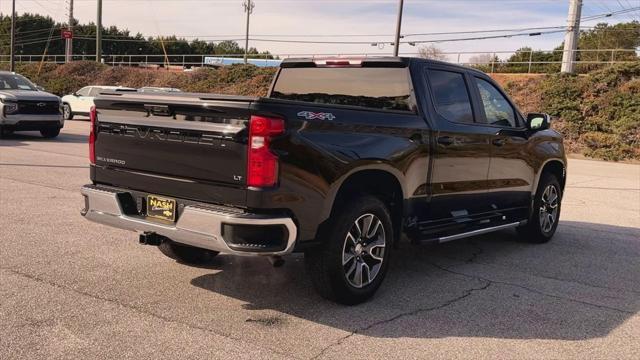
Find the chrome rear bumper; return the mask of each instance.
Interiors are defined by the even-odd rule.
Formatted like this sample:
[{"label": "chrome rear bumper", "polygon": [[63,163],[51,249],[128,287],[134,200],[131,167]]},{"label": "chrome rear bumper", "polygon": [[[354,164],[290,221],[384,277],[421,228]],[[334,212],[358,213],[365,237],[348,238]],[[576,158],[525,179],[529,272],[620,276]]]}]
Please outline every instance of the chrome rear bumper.
[{"label": "chrome rear bumper", "polygon": [[[84,185],[80,191],[85,198],[85,207],[82,211],[82,215],[88,220],[122,229],[140,232],[153,232],[177,242],[201,248],[238,255],[284,255],[292,252],[296,241],[297,229],[292,219],[288,217],[274,217],[255,214],[226,211],[222,208],[209,208],[204,206],[190,205],[184,206],[176,223],[167,223],[150,220],[138,215],[126,215],[118,195],[126,190],[121,191],[98,187],[93,185]],[[223,225],[280,225],[286,227],[287,233],[286,245],[283,250],[264,252],[266,251],[235,250],[230,248],[223,236]]]}]

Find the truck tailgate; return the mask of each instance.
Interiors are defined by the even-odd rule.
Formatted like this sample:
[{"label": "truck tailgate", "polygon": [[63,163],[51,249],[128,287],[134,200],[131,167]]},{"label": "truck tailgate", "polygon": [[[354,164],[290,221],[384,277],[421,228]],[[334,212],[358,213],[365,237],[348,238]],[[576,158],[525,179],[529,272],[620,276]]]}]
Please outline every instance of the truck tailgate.
[{"label": "truck tailgate", "polygon": [[103,94],[95,100],[97,111],[95,150],[96,159],[95,182],[142,190],[154,189],[162,195],[225,203],[240,206],[244,205],[242,193],[246,185],[247,130],[253,98],[220,96],[205,94],[152,95],[146,94]]}]

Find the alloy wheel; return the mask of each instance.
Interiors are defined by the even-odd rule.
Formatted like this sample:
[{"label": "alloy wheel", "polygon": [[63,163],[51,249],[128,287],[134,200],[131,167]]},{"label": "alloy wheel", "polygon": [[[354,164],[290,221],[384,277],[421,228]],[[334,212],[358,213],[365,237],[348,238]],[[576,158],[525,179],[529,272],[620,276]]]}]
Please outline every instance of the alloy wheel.
[{"label": "alloy wheel", "polygon": [[549,184],[545,189],[542,195],[541,202],[539,210],[539,221],[541,229],[545,234],[551,231],[557,220],[558,214],[559,199],[558,190],[553,184]]},{"label": "alloy wheel", "polygon": [[346,280],[352,286],[356,288],[361,288],[373,282],[379,273],[384,259],[384,255],[386,244],[386,240],[384,227],[380,219],[373,214],[367,213],[357,218],[350,229],[345,238],[342,255],[342,263]]}]

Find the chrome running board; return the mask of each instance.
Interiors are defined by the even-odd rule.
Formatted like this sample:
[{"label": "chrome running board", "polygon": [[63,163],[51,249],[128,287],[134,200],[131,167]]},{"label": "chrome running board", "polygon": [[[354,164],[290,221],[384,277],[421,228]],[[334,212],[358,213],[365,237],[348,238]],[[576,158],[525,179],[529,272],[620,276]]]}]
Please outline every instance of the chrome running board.
[{"label": "chrome running board", "polygon": [[437,238],[437,241],[441,243],[460,239],[473,236],[480,235],[509,228],[517,227],[526,223],[526,219],[525,221],[514,222],[512,223],[495,226],[471,231],[463,233],[446,236]]}]

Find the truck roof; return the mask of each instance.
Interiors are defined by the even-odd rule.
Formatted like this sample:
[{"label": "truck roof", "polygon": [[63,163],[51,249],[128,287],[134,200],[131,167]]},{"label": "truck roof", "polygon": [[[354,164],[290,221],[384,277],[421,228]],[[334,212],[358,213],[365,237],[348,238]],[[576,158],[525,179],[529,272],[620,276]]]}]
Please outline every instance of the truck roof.
[{"label": "truck roof", "polygon": [[313,58],[292,58],[284,59],[280,66],[284,68],[299,67],[333,66],[337,65],[350,66],[348,65],[379,67],[401,67],[408,66],[412,61],[450,66],[467,70],[480,71],[471,67],[465,66],[444,61],[412,57],[377,56],[367,57],[335,57]]}]

